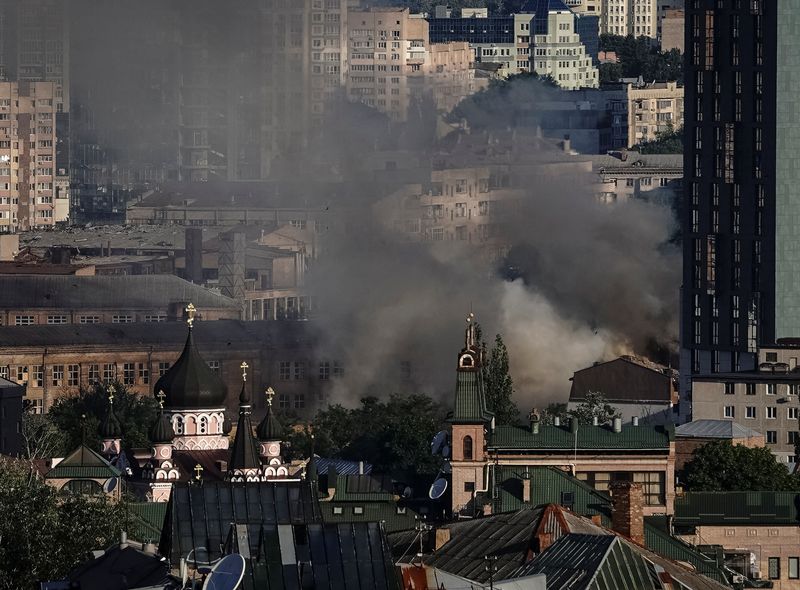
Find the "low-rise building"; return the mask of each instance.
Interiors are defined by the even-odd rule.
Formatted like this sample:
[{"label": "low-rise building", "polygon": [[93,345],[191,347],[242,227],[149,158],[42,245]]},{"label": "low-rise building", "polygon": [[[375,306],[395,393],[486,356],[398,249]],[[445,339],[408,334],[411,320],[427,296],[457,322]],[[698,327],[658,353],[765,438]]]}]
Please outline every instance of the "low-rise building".
[{"label": "low-rise building", "polygon": [[184,318],[184,309],[188,303],[195,302],[203,311],[203,319],[240,319],[240,310],[237,304],[229,298],[171,275],[134,275],[102,276],[58,275],[13,275],[0,275],[0,326],[25,326],[42,325],[153,322],[175,321]]},{"label": "low-rise building", "polygon": [[603,363],[597,363],[590,367],[574,372],[567,409],[573,410],[583,402],[589,393],[601,393],[607,402],[620,412],[623,422],[630,422],[635,418],[643,422],[653,424],[664,424],[673,420],[678,400],[677,381],[677,371],[642,358],[631,356],[625,356]]},{"label": "low-rise building", "polygon": [[800,584],[800,511],[800,495],[796,492],[756,491],[736,492],[690,492],[676,497],[673,524],[676,536],[689,543],[712,551],[718,548],[723,552],[726,566],[735,571],[744,579],[755,580],[771,583],[774,590],[795,590]]},{"label": "low-rise building", "polygon": [[674,205],[680,192],[683,175],[683,158],[681,154],[641,154],[635,151],[611,151],[605,155],[588,156],[592,163],[592,169],[600,177],[595,189],[598,198],[606,202],[623,202],[632,198],[640,198],[666,205]]},{"label": "low-rise building", "polygon": [[726,440],[736,445],[741,445],[749,447],[765,447],[765,440],[764,435],[757,431],[728,420],[697,420],[677,426],[675,431],[676,441],[676,472],[680,472],[692,458],[694,451],[703,446],[712,442]]}]

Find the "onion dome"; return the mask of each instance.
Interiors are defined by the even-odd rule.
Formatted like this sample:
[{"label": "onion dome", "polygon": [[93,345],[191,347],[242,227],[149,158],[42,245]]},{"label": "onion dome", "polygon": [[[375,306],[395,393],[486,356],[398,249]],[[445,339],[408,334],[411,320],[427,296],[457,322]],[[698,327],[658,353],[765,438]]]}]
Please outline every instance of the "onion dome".
[{"label": "onion dome", "polygon": [[113,386],[109,386],[109,404],[107,413],[100,424],[98,432],[102,439],[121,439],[123,434],[121,424],[115,414],[113,408],[114,391]]},{"label": "onion dome", "polygon": [[164,412],[162,408],[157,419],[150,430],[150,438],[152,442],[156,444],[163,443],[171,443],[175,436],[174,430],[170,419]]},{"label": "onion dome", "polygon": [[280,441],[283,437],[283,427],[273,413],[272,400],[274,392],[270,387],[267,391],[268,405],[266,415],[258,425],[256,429],[256,435],[259,441]]},{"label": "onion dome", "polygon": [[227,392],[225,385],[221,380],[209,367],[197,351],[193,338],[193,332],[191,327],[183,350],[179,358],[172,366],[156,383],[154,390],[155,395],[162,391],[165,395],[165,406],[172,409],[194,409],[217,408],[224,406]]}]

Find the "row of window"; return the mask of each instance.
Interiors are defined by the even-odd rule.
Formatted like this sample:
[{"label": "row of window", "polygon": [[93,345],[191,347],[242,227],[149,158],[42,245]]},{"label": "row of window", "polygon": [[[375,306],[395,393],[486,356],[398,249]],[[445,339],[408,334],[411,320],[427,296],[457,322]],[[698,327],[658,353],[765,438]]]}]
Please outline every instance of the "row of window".
[{"label": "row of window", "polygon": [[[119,365],[112,363],[82,364],[64,364],[51,365],[46,368],[47,385],[54,387],[77,387],[84,383],[109,382],[119,378],[124,385],[148,385],[150,381],[150,369],[146,363],[123,363]],[[43,387],[45,383],[45,367],[41,365],[0,366],[0,377],[13,380],[20,384],[28,384],[32,387]],[[170,363],[164,362],[158,362],[158,377],[162,376],[170,368]],[[208,364],[217,373],[219,369],[219,361],[213,361]]]},{"label": "row of window", "polygon": [[[781,578],[781,557],[768,557],[768,579],[777,580]],[[788,567],[788,579],[800,579],[800,557],[787,557]]]},{"label": "row of window", "polygon": [[[14,325],[18,326],[35,325],[37,322],[37,316],[28,314],[16,314],[13,320]],[[55,325],[68,324],[70,316],[65,314],[51,314],[47,316],[46,323],[49,325]],[[167,321],[167,316],[164,312],[159,314],[146,314],[141,317],[141,321],[148,323],[164,322]],[[130,314],[113,314],[111,320],[113,324],[133,323],[135,318]],[[100,323],[102,319],[100,315],[82,315],[77,318],[78,324],[95,324]]]},{"label": "row of window", "polygon": [[[306,363],[301,361],[281,361],[279,364],[279,379],[284,381],[291,380],[301,380],[305,379],[307,374],[306,367]],[[344,376],[344,365],[338,361],[320,361],[318,365],[318,371],[317,375],[319,380],[328,380],[332,377],[339,378]]]},{"label": "row of window", "polygon": [[[786,416],[788,420],[798,420],[800,417],[800,408],[796,407],[787,408]],[[764,408],[765,410],[765,419],[777,419],[778,415],[778,408],[775,406],[768,406]],[[750,419],[756,419],[758,411],[756,406],[745,406],[745,418]],[[724,418],[735,418],[735,406],[727,405],[724,408]]]},{"label": "row of window", "polygon": [[[768,383],[763,385],[763,390],[766,395],[772,395],[783,394],[791,396],[800,394],[800,384],[784,384]],[[756,395],[757,387],[757,383],[745,383],[744,386],[746,395]],[[736,383],[724,383],[724,393],[727,395],[734,395],[736,392]]]}]

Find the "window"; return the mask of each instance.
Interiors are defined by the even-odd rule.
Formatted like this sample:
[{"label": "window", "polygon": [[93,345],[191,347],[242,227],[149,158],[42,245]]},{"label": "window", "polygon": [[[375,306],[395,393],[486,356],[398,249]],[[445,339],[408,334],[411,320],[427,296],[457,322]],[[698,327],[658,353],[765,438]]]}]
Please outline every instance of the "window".
[{"label": "window", "polygon": [[727,395],[733,395],[735,392],[735,384],[731,383],[725,383],[724,386],[724,393]]},{"label": "window", "polygon": [[297,409],[301,409],[305,408],[305,395],[303,394],[298,394],[294,396],[294,408]]},{"label": "window", "polygon": [[767,444],[777,444],[777,431],[766,431],[766,440]]},{"label": "window", "polygon": [[[746,394],[749,395],[755,395],[756,393],[755,383],[749,383],[747,384],[746,385]],[[738,327],[738,324],[734,324],[737,325]]]},{"label": "window", "polygon": [[769,419],[776,419],[777,417],[777,408],[773,406],[769,406],[765,408],[766,412],[766,418]]},{"label": "window", "polygon": [[52,370],[52,386],[60,386],[63,384],[64,376],[64,365],[53,365]]},{"label": "window", "polygon": [[745,417],[748,419],[754,419],[756,418],[757,410],[755,406],[747,406],[746,409],[746,413]]},{"label": "window", "polygon": [[17,315],[15,318],[15,325],[17,326],[34,325],[34,316],[30,315]]},{"label": "window", "polygon": [[662,472],[638,472],[633,474],[633,481],[640,484],[642,488],[645,502],[646,505],[655,506],[665,504],[665,474]]},{"label": "window", "polygon": [[468,461],[473,460],[473,440],[471,436],[468,435],[463,438],[463,460]]},{"label": "window", "polygon": [[88,370],[88,380],[90,384],[94,383],[99,382],[100,378],[100,372],[98,364],[90,364]]},{"label": "window", "polygon": [[776,393],[776,385],[772,383],[768,384],[766,384],[766,394],[769,395],[775,395]]},{"label": "window", "polygon": [[47,319],[47,325],[52,325],[67,324],[67,315],[49,315]]},{"label": "window", "polygon": [[780,579],[780,557],[768,557],[768,575],[769,579],[775,580]]},{"label": "window", "polygon": [[733,406],[724,406],[724,417],[727,418],[734,418],[735,416],[735,407]]},{"label": "window", "polygon": [[170,365],[168,362],[159,362],[158,365],[158,371],[159,377],[164,376],[162,375],[166,374],[169,369]]},{"label": "window", "polygon": [[344,377],[345,372],[343,364],[338,361],[334,361],[333,368],[333,377],[338,378]]},{"label": "window", "polygon": [[158,314],[154,315],[144,315],[144,322],[149,323],[155,323],[166,322],[167,318],[166,314]]},{"label": "window", "polygon": [[364,511],[364,510],[363,506],[354,506],[353,509],[353,514],[356,515],[363,515]]},{"label": "window", "polygon": [[766,356],[766,361],[769,362],[777,362],[777,353],[775,352],[767,352],[765,356]]},{"label": "window", "polygon": [[795,407],[791,407],[787,409],[787,419],[791,420],[795,420],[800,419],[800,408]]},{"label": "window", "polygon": [[475,482],[469,481],[465,481],[464,484],[464,492],[473,493],[474,493],[475,489]]},{"label": "window", "polygon": [[100,317],[96,315],[88,315],[84,316],[79,316],[79,324],[95,324],[100,322]]},{"label": "window", "polygon": [[319,380],[328,380],[330,377],[330,363],[327,361],[323,361],[319,363]]},{"label": "window", "polygon": [[116,324],[131,323],[133,320],[131,315],[123,314],[118,315],[112,315],[112,323]]},{"label": "window", "polygon": [[135,385],[135,363],[123,363],[123,385]]},{"label": "window", "polygon": [[207,363],[209,367],[209,368],[213,373],[218,375],[220,372],[220,361],[216,360],[212,360]]},{"label": "window", "polygon": [[116,372],[116,368],[115,364],[103,364],[103,380],[107,383],[113,381],[115,377]]},{"label": "window", "polygon": [[305,362],[294,362],[294,380],[300,380],[304,379],[306,374],[305,367]]},{"label": "window", "polygon": [[279,364],[279,378],[282,380],[289,380],[291,376],[291,362],[287,361],[281,361]]},{"label": "window", "polygon": [[149,384],[149,370],[148,366],[144,363],[138,363],[138,374],[140,383],[145,385]]},{"label": "window", "polygon": [[343,507],[339,506],[334,506],[333,509],[333,514],[335,515],[339,515],[343,514]]},{"label": "window", "polygon": [[282,393],[283,394],[279,394],[279,398],[278,400],[280,409],[289,409],[290,407],[290,399],[288,394]]},{"label": "window", "polygon": [[80,382],[80,369],[79,365],[72,364],[68,366],[68,381],[67,385],[71,387],[75,387],[79,386]]},{"label": "window", "polygon": [[43,399],[30,399],[30,411],[34,414],[43,414]]},{"label": "window", "polygon": [[788,579],[800,579],[800,557],[788,557]]},{"label": "window", "polygon": [[788,431],[787,434],[787,443],[791,445],[793,445],[797,443],[800,438],[800,432],[796,431]]}]

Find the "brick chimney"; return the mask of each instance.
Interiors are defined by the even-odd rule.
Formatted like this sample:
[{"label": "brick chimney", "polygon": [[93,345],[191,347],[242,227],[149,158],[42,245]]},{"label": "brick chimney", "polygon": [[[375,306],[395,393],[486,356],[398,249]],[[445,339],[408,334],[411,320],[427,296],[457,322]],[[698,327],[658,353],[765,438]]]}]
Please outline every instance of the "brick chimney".
[{"label": "brick chimney", "polygon": [[435,545],[434,549],[438,550],[449,541],[451,536],[451,532],[449,528],[437,528],[435,531]]},{"label": "brick chimney", "polygon": [[612,517],[612,526],[614,531],[629,538],[637,544],[645,546],[643,511],[644,499],[641,485],[634,483],[622,481],[613,483],[611,487],[613,504]]}]

